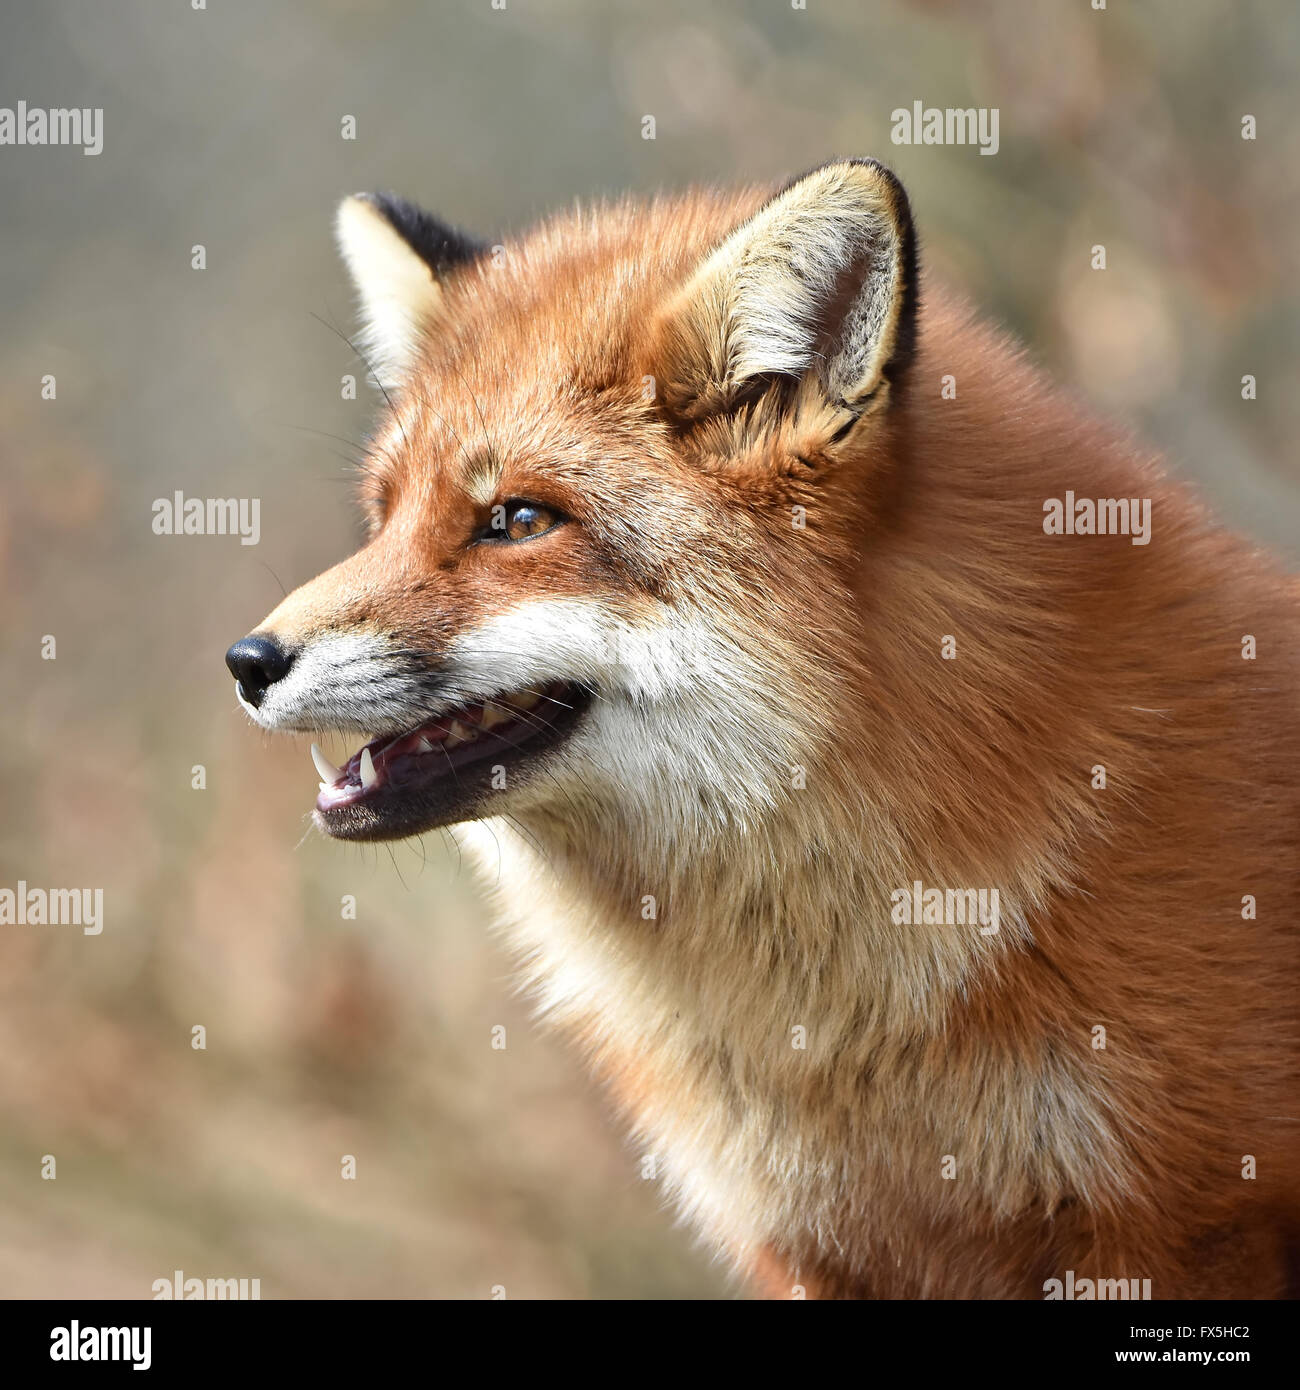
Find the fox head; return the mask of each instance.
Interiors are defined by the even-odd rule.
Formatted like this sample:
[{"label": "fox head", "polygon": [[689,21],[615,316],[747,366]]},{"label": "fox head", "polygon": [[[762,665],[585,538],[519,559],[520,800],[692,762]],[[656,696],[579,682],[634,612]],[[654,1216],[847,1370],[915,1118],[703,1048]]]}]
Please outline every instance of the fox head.
[{"label": "fox head", "polygon": [[386,405],[369,447],[361,494],[369,535],[360,551],[294,592],[226,655],[243,708],[266,730],[356,732],[370,740],[339,770],[316,753],[322,780],[314,819],[330,836],[382,840],[499,814],[560,820],[578,834],[639,807],[692,843],[712,829],[751,824],[786,798],[798,771],[828,756],[853,673],[841,635],[851,599],[842,584],[890,477],[916,317],[916,251],[907,200],[897,180],[874,160],[827,163],[777,191],[690,195],[574,212],[496,247],[474,241],[391,195],[361,195],[341,204],[337,232],[365,319],[361,347]]}]

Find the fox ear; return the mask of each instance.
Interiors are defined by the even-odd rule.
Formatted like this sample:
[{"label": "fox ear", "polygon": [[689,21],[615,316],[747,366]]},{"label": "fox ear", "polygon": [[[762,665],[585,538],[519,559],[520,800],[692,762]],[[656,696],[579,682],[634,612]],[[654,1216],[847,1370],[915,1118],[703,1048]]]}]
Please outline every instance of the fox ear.
[{"label": "fox ear", "polygon": [[440,282],[458,268],[478,258],[487,249],[414,205],[391,194],[373,193],[348,196],[337,210],[336,229],[339,245],[359,296],[363,320],[363,347],[376,375],[387,384],[401,378],[414,360],[421,338],[442,311],[443,293]]},{"label": "fox ear", "polygon": [[658,340],[661,378],[668,408],[684,421],[700,420],[750,401],[756,388],[783,380],[812,389],[829,428],[839,433],[869,407],[882,407],[892,384],[899,381],[911,355],[916,305],[916,251],[909,205],[901,185],[889,171],[872,159],[828,163],[788,185],[711,253],[664,312]]}]

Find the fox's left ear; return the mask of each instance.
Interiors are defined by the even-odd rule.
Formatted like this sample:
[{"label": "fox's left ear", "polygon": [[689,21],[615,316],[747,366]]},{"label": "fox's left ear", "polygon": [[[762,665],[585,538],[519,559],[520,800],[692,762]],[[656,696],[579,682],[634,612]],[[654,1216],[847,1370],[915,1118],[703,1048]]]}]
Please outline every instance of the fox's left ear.
[{"label": "fox's left ear", "polygon": [[352,195],[341,203],[335,224],[339,245],[359,295],[363,321],[363,349],[382,385],[398,384],[416,356],[422,337],[435,325],[443,306],[443,284],[449,276],[486,253],[486,246],[453,229],[415,205],[388,193]]},{"label": "fox's left ear", "polygon": [[828,434],[842,434],[863,412],[884,408],[891,390],[901,381],[912,351],[916,310],[916,243],[906,194],[893,174],[872,159],[831,162],[798,179],[773,198],[710,254],[663,312],[656,338],[658,375],[668,409],[685,424],[729,412],[780,382],[792,389],[788,398],[800,408],[811,406]]}]

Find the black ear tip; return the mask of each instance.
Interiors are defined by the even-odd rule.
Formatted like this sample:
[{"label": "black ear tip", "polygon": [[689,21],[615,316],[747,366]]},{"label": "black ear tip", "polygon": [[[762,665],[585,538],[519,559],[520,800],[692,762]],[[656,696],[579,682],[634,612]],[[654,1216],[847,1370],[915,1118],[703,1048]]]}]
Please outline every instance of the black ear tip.
[{"label": "black ear tip", "polygon": [[776,196],[780,196],[816,174],[835,169],[856,168],[868,169],[880,177],[888,189],[895,218],[904,232],[905,237],[910,237],[912,225],[910,202],[906,189],[899,175],[885,162],[873,156],[848,156],[833,158],[811,168],[790,179],[777,190]]},{"label": "black ear tip", "polygon": [[895,211],[900,221],[905,220],[910,223],[910,203],[906,188],[897,172],[879,158],[867,156],[849,159],[847,163],[856,167],[867,168],[879,175],[888,188],[895,204]]},{"label": "black ear tip", "polygon": [[440,276],[479,258],[487,248],[487,244],[470,237],[426,211],[414,203],[392,192],[373,191],[352,195],[379,213],[421,258]]},{"label": "black ear tip", "polygon": [[392,220],[404,217],[413,218],[421,215],[428,216],[416,204],[391,191],[385,190],[370,190],[357,196],[374,208],[382,212]]},{"label": "black ear tip", "polygon": [[358,208],[377,215],[400,232],[398,205],[402,201],[390,194],[367,190],[354,192],[344,195],[338,204],[337,215],[342,219]]},{"label": "black ear tip", "polygon": [[373,190],[352,195],[359,201],[378,213],[406,239],[411,240],[411,233],[423,223],[434,221],[431,216],[416,204],[392,192],[383,190]]},{"label": "black ear tip", "polygon": [[853,156],[845,160],[848,164],[872,169],[884,175],[888,181],[901,187],[901,182],[895,172],[886,162],[875,156]]},{"label": "black ear tip", "polygon": [[343,204],[358,203],[381,215],[390,223],[394,221],[392,205],[402,202],[395,195],[371,190],[361,190],[346,195],[343,200]]}]

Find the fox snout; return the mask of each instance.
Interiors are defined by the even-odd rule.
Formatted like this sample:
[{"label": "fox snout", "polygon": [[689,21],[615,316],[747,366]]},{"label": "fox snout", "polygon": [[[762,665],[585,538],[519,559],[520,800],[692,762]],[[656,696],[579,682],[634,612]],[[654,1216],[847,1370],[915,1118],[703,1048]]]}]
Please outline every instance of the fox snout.
[{"label": "fox snout", "polygon": [[399,592],[381,570],[354,557],[291,594],[255,631],[230,646],[225,659],[245,711],[265,730],[303,733],[362,732],[367,740],[338,767],[314,744],[311,757],[320,779],[314,822],[327,834],[342,839],[390,839],[496,813],[542,776],[556,776],[555,758],[589,711],[592,695],[580,673],[585,667],[581,652],[566,651],[558,638],[555,612],[531,612],[523,622],[456,624],[439,593],[431,589],[403,615],[397,612]]}]

